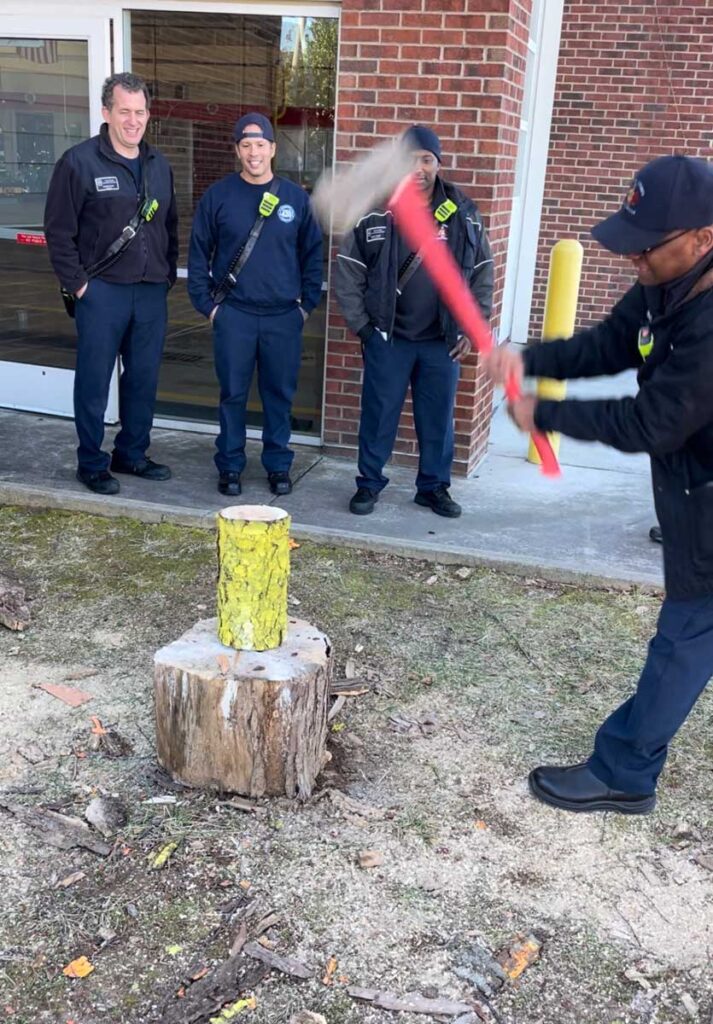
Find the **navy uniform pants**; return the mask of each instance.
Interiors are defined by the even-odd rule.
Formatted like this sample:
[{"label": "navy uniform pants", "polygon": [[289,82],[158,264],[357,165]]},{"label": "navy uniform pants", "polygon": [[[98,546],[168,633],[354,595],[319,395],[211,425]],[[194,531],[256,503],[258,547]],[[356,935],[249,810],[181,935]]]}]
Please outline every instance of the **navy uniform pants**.
[{"label": "navy uniform pants", "polygon": [[363,347],[364,370],[359,437],[359,451],[357,485],[379,493],[386,485],[389,479],[383,475],[383,468],[392,453],[400,418],[409,383],[411,387],[414,419],[419,448],[419,467],[415,486],[421,491],[435,490],[440,485],[449,486],[454,447],[453,409],[461,365],[449,356],[445,340],[417,342],[396,337],[388,341],[376,330]]},{"label": "navy uniform pants", "polygon": [[84,295],[76,303],[76,321],[78,336],[74,392],[75,424],[79,441],[77,452],[79,468],[88,472],[107,470],[110,456],[103,452],[104,422],[112,373],[119,355],[123,361],[119,387],[119,412],[121,427],[114,443],[114,450],[122,460],[135,464],[143,459],[149,446],[159,372],[167,321],[167,283],[112,284],[95,278],[90,280]]},{"label": "navy uniform pants", "polygon": [[654,793],[658,777],[664,765],[669,743],[685,720],[713,673],[713,595],[688,600],[663,600],[656,633],[649,645],[647,658],[635,693],[604,722],[597,733],[594,752],[589,762],[592,772],[608,786],[630,794],[650,795]]},{"label": "navy uniform pants", "polygon": [[216,442],[215,464],[219,472],[243,472],[246,462],[246,409],[253,373],[257,367],[258,388],[263,408],[262,463],[267,473],[289,471],[295,454],[288,447],[291,430],[291,408],[297,385],[301,356],[303,316],[298,306],[285,314],[259,315],[242,311],[224,302],[219,307],[213,319],[215,366],[220,387],[219,432]]}]

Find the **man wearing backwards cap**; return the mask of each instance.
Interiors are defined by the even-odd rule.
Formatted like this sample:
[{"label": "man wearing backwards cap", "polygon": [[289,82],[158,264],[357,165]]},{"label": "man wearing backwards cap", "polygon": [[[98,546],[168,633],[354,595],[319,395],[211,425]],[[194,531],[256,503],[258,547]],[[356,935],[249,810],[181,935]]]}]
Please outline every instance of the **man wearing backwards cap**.
[{"label": "man wearing backwards cap", "polygon": [[[246,463],[246,407],[255,365],[263,410],[262,461],[272,493],[283,495],[293,490],[289,472],[294,454],[289,448],[291,409],[299,372],[303,324],[322,296],[322,236],[304,190],[293,182],[273,176],[272,161],[276,149],[273,128],[266,116],[252,111],[239,119],[233,133],[241,169],[211,186],[200,200],[194,218],[188,261],[188,293],[195,308],[212,322],[216,371],[220,386],[220,430],[216,443],[215,463],[219,474],[218,491],[234,497],[241,493],[241,475]],[[240,252],[249,253],[238,271],[232,268]],[[261,225],[253,247],[245,245],[257,225]]]},{"label": "man wearing backwards cap", "polygon": [[496,349],[485,363],[494,381],[502,383],[509,374],[561,379],[610,375],[637,366],[639,389],[635,397],[585,401],[548,401],[528,395],[512,405],[510,414],[521,430],[558,431],[581,440],[599,441],[626,452],[648,452],[651,462],[655,504],[662,533],[666,595],[636,691],[598,730],[590,759],[576,766],[536,768],[529,776],[531,792],[546,803],[572,811],[614,810],[623,813],[647,813],[654,808],[656,786],[670,743],[713,673],[713,166],[702,159],[666,155],[647,164],[636,176],[619,211],[591,229],[594,238],[610,251],[628,257],[639,278],[603,322],[566,340],[530,345],[522,356],[507,348]]},{"label": "man wearing backwards cap", "polygon": [[[462,337],[454,319],[440,301],[436,289],[415,255],[393,228],[391,214],[379,208],[364,216],[344,241],[335,269],[335,291],[346,321],[362,343],[364,372],[359,439],[357,490],[348,505],[352,514],[370,514],[388,480],[382,471],[392,452],[404,400],[410,382],[419,455],[415,502],[444,517],[458,517],[462,510],[448,492],[454,444],[453,409],[461,361],[471,352],[470,342]],[[423,125],[414,125],[404,135],[413,153],[415,176],[430,205],[440,237],[451,250],[486,318],[492,308],[493,268],[490,247],[477,206],[458,189],[440,176],[441,146],[437,134]]]}]

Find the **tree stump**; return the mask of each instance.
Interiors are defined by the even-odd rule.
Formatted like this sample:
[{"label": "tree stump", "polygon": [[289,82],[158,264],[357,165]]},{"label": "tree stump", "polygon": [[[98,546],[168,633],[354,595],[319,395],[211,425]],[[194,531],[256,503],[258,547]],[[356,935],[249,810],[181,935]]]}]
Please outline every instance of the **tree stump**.
[{"label": "tree stump", "polygon": [[287,583],[290,569],[289,556],[289,515],[281,509],[265,506],[242,505],[225,508],[218,515],[218,635],[223,644],[238,649],[260,651],[278,647],[282,642],[287,626]]},{"label": "tree stump", "polygon": [[326,636],[306,621],[291,618],[281,647],[263,652],[237,651],[222,644],[216,636],[216,619],[202,620],[178,640],[156,652],[154,676],[158,761],[174,778],[189,785],[237,792],[247,796],[282,795],[307,799],[326,758],[327,714],[332,668],[331,644]]}]

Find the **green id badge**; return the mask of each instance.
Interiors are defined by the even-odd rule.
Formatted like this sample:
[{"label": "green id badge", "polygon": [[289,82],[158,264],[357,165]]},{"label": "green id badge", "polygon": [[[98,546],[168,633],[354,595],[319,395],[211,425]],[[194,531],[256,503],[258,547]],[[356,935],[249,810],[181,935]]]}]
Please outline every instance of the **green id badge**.
[{"label": "green id badge", "polygon": [[448,199],[439,205],[434,214],[436,220],[440,223],[446,222],[457,210],[457,205],[452,200]]},{"label": "green id badge", "polygon": [[142,219],[147,222],[151,220],[159,208],[159,202],[155,199],[147,199],[142,206],[141,215]]},{"label": "green id badge", "polygon": [[280,200],[277,196],[269,192],[265,192],[259,206],[259,213],[264,217],[270,216],[271,214],[279,204]]}]

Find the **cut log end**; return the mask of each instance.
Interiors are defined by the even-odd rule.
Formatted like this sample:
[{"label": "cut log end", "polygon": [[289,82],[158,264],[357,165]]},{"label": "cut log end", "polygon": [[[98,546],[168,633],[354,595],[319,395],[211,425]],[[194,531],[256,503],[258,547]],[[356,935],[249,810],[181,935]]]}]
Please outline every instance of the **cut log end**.
[{"label": "cut log end", "polygon": [[226,520],[240,520],[248,522],[272,523],[287,518],[289,514],[285,511],[277,507],[262,505],[246,505],[227,506],[218,513],[219,517]]},{"label": "cut log end", "polygon": [[279,648],[261,652],[234,650],[221,644],[215,633],[216,619],[201,621],[176,642],[156,652],[154,676],[158,761],[175,779],[192,786],[236,792],[246,796],[285,795],[307,800],[326,758],[327,714],[332,668],[331,644],[326,636],[306,621],[289,619],[285,640]]}]

